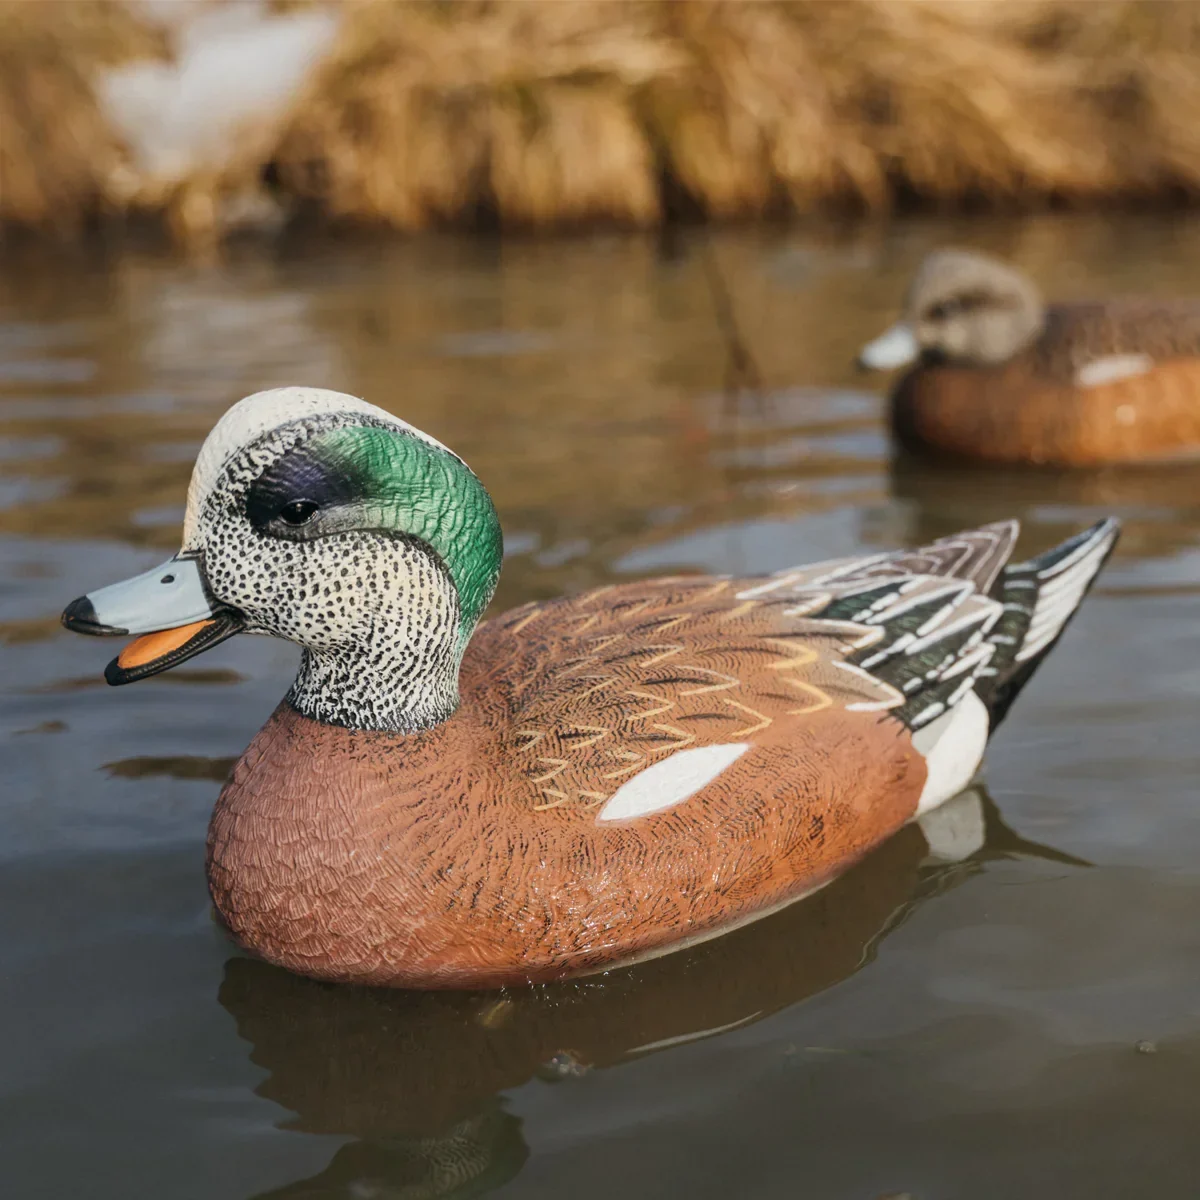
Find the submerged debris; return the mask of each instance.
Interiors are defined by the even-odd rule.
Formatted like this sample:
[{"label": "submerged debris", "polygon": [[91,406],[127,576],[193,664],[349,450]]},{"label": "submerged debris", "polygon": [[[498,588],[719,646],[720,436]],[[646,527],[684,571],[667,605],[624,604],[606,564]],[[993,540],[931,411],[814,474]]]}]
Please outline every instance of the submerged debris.
[{"label": "submerged debris", "polygon": [[563,1050],[556,1053],[536,1068],[535,1076],[544,1082],[555,1083],[573,1079],[579,1079],[590,1073],[592,1065],[583,1059],[576,1051]]}]

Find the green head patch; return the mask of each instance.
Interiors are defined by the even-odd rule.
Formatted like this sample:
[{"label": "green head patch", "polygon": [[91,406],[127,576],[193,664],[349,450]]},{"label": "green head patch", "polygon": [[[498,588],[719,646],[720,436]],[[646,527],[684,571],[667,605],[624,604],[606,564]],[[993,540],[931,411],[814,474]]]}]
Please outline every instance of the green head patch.
[{"label": "green head patch", "polygon": [[272,463],[249,488],[246,513],[255,528],[283,538],[306,542],[345,531],[372,531],[420,540],[438,556],[455,584],[460,605],[463,643],[471,634],[496,585],[502,558],[502,533],[492,500],[476,475],[454,454],[417,434],[385,426],[356,425],[316,434]]}]

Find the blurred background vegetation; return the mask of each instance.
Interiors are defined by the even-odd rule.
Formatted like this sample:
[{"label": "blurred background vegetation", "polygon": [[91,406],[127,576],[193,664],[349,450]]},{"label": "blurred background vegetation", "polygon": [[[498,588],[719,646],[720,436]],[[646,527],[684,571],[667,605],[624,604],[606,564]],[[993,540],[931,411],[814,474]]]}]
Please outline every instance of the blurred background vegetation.
[{"label": "blurred background vegetation", "polygon": [[162,222],[182,245],[208,245],[241,228],[276,229],[299,218],[415,231],[445,226],[540,230],[582,224],[651,228],[673,220],[778,218],[818,211],[882,213],[906,206],[1007,208],[1192,198],[1200,192],[1200,4],[1139,0],[417,0],[0,0],[0,227],[71,236],[113,222]]}]

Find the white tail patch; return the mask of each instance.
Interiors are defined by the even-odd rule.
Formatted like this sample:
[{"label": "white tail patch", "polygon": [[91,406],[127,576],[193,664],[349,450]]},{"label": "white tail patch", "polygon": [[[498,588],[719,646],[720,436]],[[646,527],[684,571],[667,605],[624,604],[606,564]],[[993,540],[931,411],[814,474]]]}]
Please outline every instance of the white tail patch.
[{"label": "white tail patch", "polygon": [[716,778],[751,747],[751,743],[736,743],[701,747],[680,751],[638,773],[622,785],[609,799],[597,816],[597,822],[607,822],[644,816],[670,808],[691,797]]},{"label": "white tail patch", "polygon": [[1147,373],[1154,368],[1154,361],[1149,355],[1138,353],[1134,354],[1109,355],[1087,363],[1077,369],[1075,379],[1077,386],[1087,388],[1100,386]]},{"label": "white tail patch", "polygon": [[990,723],[986,707],[973,690],[968,690],[955,707],[912,735],[913,746],[926,758],[927,778],[916,808],[916,815],[920,817],[961,792],[971,781],[982,760],[989,733]]}]

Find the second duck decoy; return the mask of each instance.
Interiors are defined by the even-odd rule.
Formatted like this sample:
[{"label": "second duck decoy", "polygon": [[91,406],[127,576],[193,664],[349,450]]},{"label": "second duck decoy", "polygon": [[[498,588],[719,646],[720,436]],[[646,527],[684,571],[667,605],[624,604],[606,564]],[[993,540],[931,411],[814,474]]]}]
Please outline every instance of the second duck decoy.
[{"label": "second duck decoy", "polygon": [[979,253],[947,248],[926,257],[908,289],[902,320],[859,352],[859,366],[879,370],[906,368],[890,394],[893,431],[907,448],[985,462],[1080,467],[1111,463],[1157,462],[1200,454],[1200,300],[1112,298],[1097,301],[1045,304],[1034,282],[1013,267]]}]

